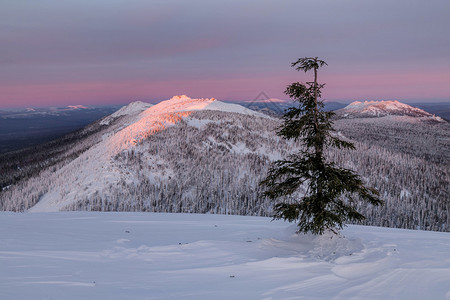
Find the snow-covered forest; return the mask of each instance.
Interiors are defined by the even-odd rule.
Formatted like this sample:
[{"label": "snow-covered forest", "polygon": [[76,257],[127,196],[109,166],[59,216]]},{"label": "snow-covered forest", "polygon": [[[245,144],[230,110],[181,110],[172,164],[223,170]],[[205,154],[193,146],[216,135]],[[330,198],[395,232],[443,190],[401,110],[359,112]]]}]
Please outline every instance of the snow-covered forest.
[{"label": "snow-covered forest", "polygon": [[[26,176],[17,171],[27,164],[22,161],[19,169],[12,167],[15,176],[23,177],[0,193],[0,206],[1,210],[23,211],[29,209],[47,194],[57,193],[56,197],[72,197],[72,201],[60,208],[66,210],[172,212],[228,214],[271,216],[273,203],[264,197],[259,182],[265,175],[271,162],[297,150],[300,145],[282,140],[275,133],[280,120],[233,112],[203,110],[186,114],[172,125],[148,135],[134,145],[113,155],[102,169],[108,169],[116,180],[106,184],[94,178],[89,186],[82,186],[78,182],[81,175],[78,171],[81,165],[89,163],[97,158],[87,150],[123,127],[120,116],[110,124],[93,124],[91,128],[92,134],[82,138],[78,143],[66,144],[65,150],[36,163],[30,163],[28,167],[35,171],[32,175]],[[383,118],[335,120],[337,133],[355,142],[357,151],[330,151],[329,157],[345,167],[356,170],[370,185],[378,189],[386,205],[376,208],[365,206],[359,208],[368,217],[364,224],[392,227],[441,231],[450,231],[449,200],[448,184],[450,180],[449,161],[449,146],[450,132],[448,123],[428,123],[416,118],[408,117],[388,116]],[[8,182],[11,172],[2,175],[3,182]],[[59,158],[53,163],[47,163],[55,157]],[[67,184],[63,188],[55,189],[63,183]],[[83,153],[75,162],[74,157]]]},{"label": "snow-covered forest", "polygon": [[424,122],[415,118],[393,116],[381,118],[357,119],[340,120],[336,122],[336,128],[347,137],[356,142],[357,151],[332,151],[331,157],[354,169],[380,191],[381,198],[385,201],[385,205],[374,209],[367,207],[360,207],[367,217],[365,224],[390,227],[444,231],[450,231],[450,191],[449,187],[450,179],[450,128],[448,123],[432,123]]}]

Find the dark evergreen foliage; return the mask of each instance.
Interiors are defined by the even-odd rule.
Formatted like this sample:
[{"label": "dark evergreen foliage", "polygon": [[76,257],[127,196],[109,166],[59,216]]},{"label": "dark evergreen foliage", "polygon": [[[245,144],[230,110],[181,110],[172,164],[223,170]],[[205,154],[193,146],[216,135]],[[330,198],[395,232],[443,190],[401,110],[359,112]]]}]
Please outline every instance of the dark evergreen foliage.
[{"label": "dark evergreen foliage", "polygon": [[[288,86],[285,93],[299,104],[295,107],[291,107],[283,117],[284,122],[278,133],[282,137],[301,141],[304,147],[298,153],[290,155],[287,159],[276,161],[270,169],[266,178],[261,182],[266,188],[265,195],[272,199],[285,198],[289,196],[296,195],[296,201],[277,203],[274,208],[274,218],[287,220],[292,222],[298,220],[299,232],[311,232],[315,234],[323,234],[325,230],[341,229],[346,221],[362,221],[365,217],[356,210],[357,201],[363,200],[373,205],[378,205],[382,203],[375,189],[366,187],[358,175],[349,169],[337,167],[334,162],[327,161],[325,151],[330,147],[335,147],[339,149],[355,149],[354,145],[337,137],[334,133],[332,118],[334,113],[323,111],[324,103],[320,100],[323,84],[317,84],[317,70],[327,64],[323,61],[316,58],[305,57],[291,64],[297,70],[314,71],[314,81],[304,84],[296,82]],[[302,187],[306,187],[306,192],[302,197],[295,194]]]}]

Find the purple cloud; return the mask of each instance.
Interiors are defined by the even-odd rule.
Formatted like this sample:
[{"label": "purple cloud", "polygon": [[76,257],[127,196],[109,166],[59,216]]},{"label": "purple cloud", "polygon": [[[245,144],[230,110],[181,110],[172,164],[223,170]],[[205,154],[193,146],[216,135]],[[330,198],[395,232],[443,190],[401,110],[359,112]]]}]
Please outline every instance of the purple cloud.
[{"label": "purple cloud", "polygon": [[[330,89],[326,94],[328,99],[384,98],[387,90],[397,98],[407,100],[450,100],[450,41],[445,30],[450,27],[450,2],[446,0],[428,2],[415,0],[381,1],[334,0],[312,1],[148,1],[141,0],[121,1],[56,1],[44,0],[31,3],[12,0],[3,0],[0,15],[0,106],[24,106],[57,104],[127,102],[138,97],[148,99],[162,99],[177,93],[180,85],[193,94],[230,100],[250,99],[263,90],[275,97],[283,97],[284,86],[294,80],[306,80],[305,75],[293,71],[288,64],[301,56],[320,56],[330,64],[321,76]],[[349,78],[352,82],[343,82],[338,78]],[[423,89],[418,89],[418,82],[423,84]],[[412,79],[406,74],[414,74]]]}]

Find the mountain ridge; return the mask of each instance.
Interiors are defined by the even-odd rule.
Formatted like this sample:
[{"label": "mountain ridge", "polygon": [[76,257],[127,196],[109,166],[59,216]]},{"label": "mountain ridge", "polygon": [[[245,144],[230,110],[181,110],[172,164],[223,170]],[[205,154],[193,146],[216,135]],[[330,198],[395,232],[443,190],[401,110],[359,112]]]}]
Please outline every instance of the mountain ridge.
[{"label": "mountain ridge", "polygon": [[[271,216],[274,203],[265,197],[260,183],[273,161],[287,157],[300,149],[299,143],[284,140],[275,134],[282,120],[255,113],[241,106],[227,105],[215,99],[191,99],[186,96],[178,96],[160,104],[146,108],[147,104],[137,103],[130,106],[141,107],[132,113],[113,117],[108,124],[100,125],[101,120],[72,135],[69,140],[57,142],[55,148],[49,147],[33,152],[31,156],[0,156],[0,168],[7,171],[0,173],[0,210],[17,211],[49,211],[69,210],[171,212],[229,214]],[[442,190],[449,183],[450,136],[449,123],[416,121],[426,117],[388,116],[390,117],[337,119],[334,125],[337,133],[355,144],[356,151],[329,149],[328,156],[340,166],[355,170],[369,185],[378,189],[386,205],[380,208],[361,206],[357,209],[368,217],[364,224],[415,229],[450,231],[447,215],[448,194]]]},{"label": "mountain ridge", "polygon": [[423,110],[400,102],[396,100],[384,100],[380,101],[355,101],[343,108],[336,110],[336,115],[341,118],[367,118],[393,116],[404,116],[418,118],[426,118],[423,120],[427,120],[439,122],[445,122],[442,118],[438,117]]},{"label": "mountain ridge", "polygon": [[[90,197],[112,185],[116,185],[124,176],[121,168],[112,163],[113,157],[124,151],[129,151],[152,135],[177,123],[190,115],[195,111],[216,111],[249,115],[253,117],[268,118],[267,116],[247,109],[239,105],[222,102],[212,98],[193,99],[185,95],[180,95],[154,105],[144,103],[139,101],[130,103],[111,115],[104,118],[100,121],[100,125],[109,126],[114,120],[118,120],[113,130],[104,133],[101,141],[90,148],[67,166],[56,171],[54,180],[60,183],[55,185],[54,189],[47,191],[35,205],[28,210],[32,212],[41,212],[58,211],[76,202],[77,198]],[[65,182],[67,177],[73,177],[69,184]],[[78,175],[68,176],[73,173]]]}]

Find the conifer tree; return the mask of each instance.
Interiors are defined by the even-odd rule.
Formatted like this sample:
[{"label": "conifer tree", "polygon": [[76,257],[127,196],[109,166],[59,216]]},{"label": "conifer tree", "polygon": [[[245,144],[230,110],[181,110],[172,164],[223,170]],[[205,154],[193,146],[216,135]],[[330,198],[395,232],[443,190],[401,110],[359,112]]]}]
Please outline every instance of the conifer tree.
[{"label": "conifer tree", "polygon": [[[272,199],[295,197],[289,201],[278,203],[274,206],[274,219],[282,219],[290,221],[298,221],[298,232],[318,234],[323,234],[326,229],[333,230],[342,229],[345,221],[362,221],[365,217],[356,210],[356,201],[366,201],[373,205],[382,204],[375,189],[365,186],[359,175],[349,169],[341,168],[326,158],[326,151],[328,147],[355,149],[354,145],[338,138],[334,132],[331,119],[334,113],[324,111],[324,104],[321,99],[321,90],[325,85],[318,83],[318,69],[326,65],[326,62],[317,58],[304,57],[291,64],[298,71],[314,71],[314,81],[305,84],[297,82],[290,84],[284,93],[297,102],[298,106],[289,108],[283,117],[283,123],[277,134],[286,139],[301,140],[303,148],[298,153],[291,155],[285,159],[274,162],[266,177],[261,183],[265,188],[265,195]],[[301,197],[298,192],[302,185],[307,190]]]}]

